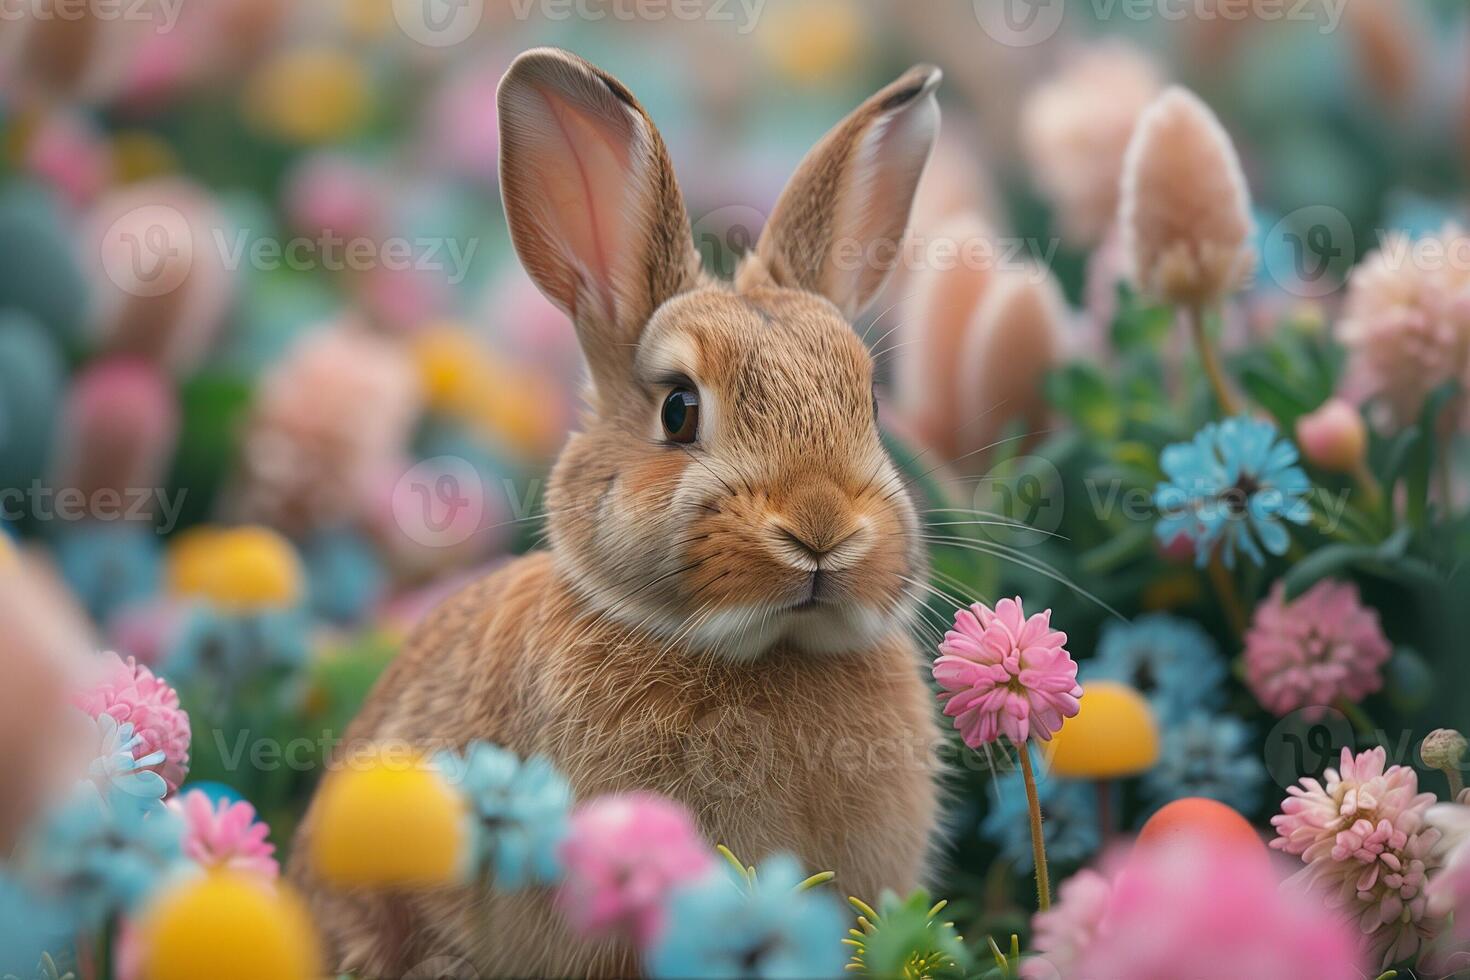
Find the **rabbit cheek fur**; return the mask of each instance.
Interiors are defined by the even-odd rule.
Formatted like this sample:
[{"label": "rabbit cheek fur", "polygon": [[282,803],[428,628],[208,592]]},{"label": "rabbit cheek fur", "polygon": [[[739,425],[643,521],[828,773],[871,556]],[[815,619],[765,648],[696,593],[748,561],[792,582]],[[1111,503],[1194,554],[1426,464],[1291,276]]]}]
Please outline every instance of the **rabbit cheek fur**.
[{"label": "rabbit cheek fur", "polygon": [[[916,67],[859,107],[807,155],[731,286],[703,277],[662,140],[632,96],[610,77],[570,54],[542,48],[519,57],[501,85],[502,181],[514,244],[536,283],[571,316],[590,367],[589,418],[558,459],[547,500],[551,544],[462,591],[423,622],[369,697],[346,742],[401,740],[438,748],[487,739],[525,755],[545,753],[565,772],[579,798],[635,788],[660,792],[689,806],[706,834],[752,863],[777,850],[793,851],[811,870],[833,869],[843,895],[907,890],[922,880],[938,813],[931,752],[938,735],[934,706],[909,629],[911,585],[925,576],[913,507],[877,436],[869,353],[848,324],[883,284],[883,268],[833,259],[838,241],[898,243],[937,124],[936,69]],[[367,975],[606,974],[636,972],[636,953],[616,941],[582,942],[568,935],[547,889],[501,894],[491,884],[407,895],[339,891],[316,879],[310,866],[311,812],[294,847],[292,874],[309,897],[337,966]],[[659,407],[671,390],[698,392],[698,438],[686,444],[663,430]]]}]

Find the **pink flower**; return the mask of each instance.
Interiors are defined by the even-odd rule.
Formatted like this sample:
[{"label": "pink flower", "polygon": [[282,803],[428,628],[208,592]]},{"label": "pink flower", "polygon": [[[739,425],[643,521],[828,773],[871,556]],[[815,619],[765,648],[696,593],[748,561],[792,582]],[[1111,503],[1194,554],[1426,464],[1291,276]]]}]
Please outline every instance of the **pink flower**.
[{"label": "pink flower", "polygon": [[1443,833],[1439,846],[1444,853],[1443,867],[1431,879],[1426,891],[1430,914],[1437,916],[1453,916],[1452,938],[1458,942],[1470,941],[1470,806],[1464,805],[1465,791],[1461,791],[1461,802],[1437,804],[1430,808],[1427,820]]},{"label": "pink flower", "polygon": [[569,832],[559,851],[567,873],[558,898],[573,927],[586,937],[625,934],[641,947],[653,941],[662,925],[664,898],[674,886],[698,877],[712,864],[711,854],[688,811],[680,805],[648,792],[601,797],[576,809],[571,819]]},{"label": "pink flower", "polygon": [[[1079,931],[1071,938],[1076,952],[1075,966],[1060,975],[1094,978],[1129,978],[1133,980],[1234,980],[1245,977],[1292,977],[1301,980],[1351,980],[1365,975],[1351,931],[1314,896],[1280,883],[1268,862],[1253,859],[1231,846],[1196,846],[1193,842],[1134,851],[1114,877],[1100,921],[1094,906],[1101,898],[1097,885],[1061,894],[1062,902],[1048,923],[1037,922],[1041,929],[1073,915]],[[1095,937],[1083,935],[1095,927]]]},{"label": "pink flower", "polygon": [[1418,792],[1417,772],[1403,765],[1385,768],[1386,752],[1380,747],[1355,756],[1344,747],[1339,769],[1327,768],[1323,782],[1308,777],[1288,790],[1289,796],[1272,822],[1279,835],[1270,846],[1301,857],[1307,866],[1297,878],[1325,893],[1327,904],[1358,927],[1369,955],[1384,966],[1417,954],[1441,930],[1442,920],[1430,910],[1425,892],[1429,874],[1438,868],[1442,858],[1435,852],[1442,833],[1425,822],[1434,794]]},{"label": "pink flower", "polygon": [[1296,424],[1296,433],[1304,456],[1313,464],[1331,472],[1352,473],[1362,465],[1367,445],[1367,434],[1362,415],[1354,406],[1339,398],[1331,398],[1316,410],[1299,418]]},{"label": "pink flower", "polygon": [[1376,612],[1361,605],[1355,585],[1323,580],[1290,604],[1285,600],[1283,583],[1275,583],[1267,599],[1256,608],[1247,636],[1244,657],[1247,684],[1264,707],[1280,716],[1300,708],[1318,709],[1341,698],[1354,703],[1383,686],[1380,669],[1390,656],[1391,646],[1383,632]]},{"label": "pink flower", "polygon": [[954,628],[946,633],[933,668],[934,677],[944,689],[940,696],[966,743],[973,748],[995,741],[1002,734],[1018,745],[1032,736],[1048,741],[1066,718],[1077,714],[1082,689],[1076,682],[1077,666],[1065,649],[1066,633],[1050,629],[1050,609],[1026,619],[1020,597],[1001,600],[993,611],[980,602],[956,613]]},{"label": "pink flower", "polygon": [[214,801],[201,790],[192,790],[170,801],[168,805],[184,818],[185,830],[183,845],[185,855],[203,869],[225,869],[276,878],[279,874],[279,866],[274,856],[275,848],[268,840],[269,827],[258,820],[254,807],[247,802]]},{"label": "pink flower", "polygon": [[[1439,234],[1414,241],[1399,233],[1391,236],[1353,271],[1337,335],[1350,353],[1345,388],[1358,401],[1375,400],[1375,421],[1381,425],[1405,425],[1415,420],[1428,394],[1448,380],[1470,381],[1470,267],[1454,258],[1470,245],[1464,231],[1450,225]],[[1470,418],[1470,402],[1463,402],[1462,418]]]},{"label": "pink flower", "polygon": [[1021,974],[1027,980],[1046,980],[1051,977],[1068,977],[1077,975],[1077,966],[1087,948],[1095,943],[1112,894],[1112,884],[1108,876],[1089,869],[1082,869],[1061,884],[1056,901],[1048,911],[1038,913],[1033,920],[1033,946],[1040,956],[1023,964]]},{"label": "pink flower", "polygon": [[94,719],[102,713],[110,714],[120,722],[131,722],[141,741],[135,752],[135,758],[142,758],[156,752],[164,753],[164,761],[153,768],[164,778],[170,793],[176,792],[188,772],[191,731],[188,715],[181,708],[176,691],[131,657],[124,661],[115,653],[106,652],[100,670],[91,685],[73,693],[72,702]]}]

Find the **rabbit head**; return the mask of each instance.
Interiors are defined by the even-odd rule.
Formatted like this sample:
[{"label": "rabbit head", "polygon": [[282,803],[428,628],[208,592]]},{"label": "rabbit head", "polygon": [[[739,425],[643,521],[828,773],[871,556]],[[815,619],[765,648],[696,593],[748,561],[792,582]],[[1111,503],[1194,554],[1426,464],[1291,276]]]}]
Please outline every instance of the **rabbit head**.
[{"label": "rabbit head", "polygon": [[903,625],[914,609],[912,590],[925,575],[914,507],[878,436],[872,358],[850,324],[879,290],[897,256],[917,184],[938,130],[937,69],[918,65],[861,105],[807,154],[731,284],[704,275],[664,142],[638,102],[619,81],[566,51],[539,48],[520,55],[498,90],[503,198],[512,240],[521,261],[543,292],[571,317],[590,370],[585,430],[572,436],[555,467],[547,497],[550,540],[557,566],[583,600],[607,617],[691,648],[734,659],[753,658],[779,643],[811,653],[856,653]]}]

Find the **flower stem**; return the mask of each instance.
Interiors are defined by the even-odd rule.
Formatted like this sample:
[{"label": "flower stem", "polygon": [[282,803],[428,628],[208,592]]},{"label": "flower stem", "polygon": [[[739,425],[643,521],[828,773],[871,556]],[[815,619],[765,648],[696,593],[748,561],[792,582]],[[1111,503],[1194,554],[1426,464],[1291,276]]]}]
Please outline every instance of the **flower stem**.
[{"label": "flower stem", "polygon": [[1248,618],[1239,596],[1233,579],[1217,554],[1211,558],[1208,568],[1210,579],[1234,633],[1239,637],[1244,635],[1248,627]]},{"label": "flower stem", "polygon": [[1104,847],[1108,844],[1113,835],[1113,828],[1111,798],[1111,781],[1107,779],[1099,779],[1094,782],[1099,830],[1099,840]]},{"label": "flower stem", "polygon": [[1206,334],[1204,309],[1197,305],[1186,306],[1185,312],[1201,361],[1202,367],[1213,389],[1222,411],[1227,416],[1239,415],[1241,406],[1229,386],[1216,349]]},{"label": "flower stem", "polygon": [[1029,751],[1029,742],[1022,742],[1018,747],[1020,764],[1027,796],[1039,911],[1047,911],[1051,904],[1050,886],[1045,851],[1042,823],[1042,816]]},{"label": "flower stem", "polygon": [[1372,736],[1376,730],[1376,726],[1365,710],[1360,705],[1345,698],[1338,698],[1334,704],[1349,720],[1357,733],[1363,736]]}]

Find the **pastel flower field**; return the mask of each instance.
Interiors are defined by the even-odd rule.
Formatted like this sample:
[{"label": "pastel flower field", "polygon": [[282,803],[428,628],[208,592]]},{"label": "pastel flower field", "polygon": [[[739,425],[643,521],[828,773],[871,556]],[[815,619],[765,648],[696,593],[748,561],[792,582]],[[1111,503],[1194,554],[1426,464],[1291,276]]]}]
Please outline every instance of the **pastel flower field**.
[{"label": "pastel flower field", "polygon": [[290,980],[508,976],[899,977],[909,980],[1376,980],[1470,976],[1470,6],[1459,0],[1119,4],[1014,0],[462,0],[25,0],[0,14],[0,980]]}]

